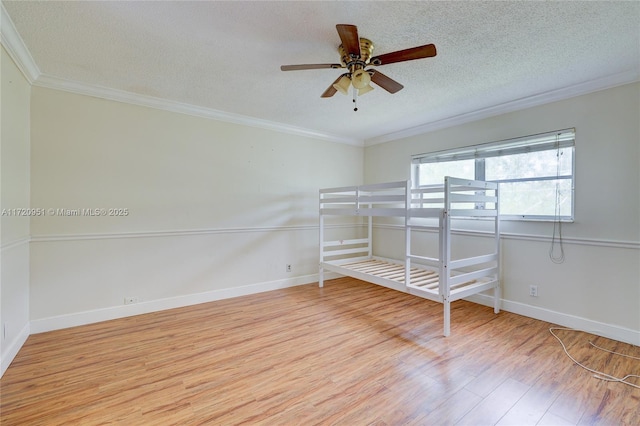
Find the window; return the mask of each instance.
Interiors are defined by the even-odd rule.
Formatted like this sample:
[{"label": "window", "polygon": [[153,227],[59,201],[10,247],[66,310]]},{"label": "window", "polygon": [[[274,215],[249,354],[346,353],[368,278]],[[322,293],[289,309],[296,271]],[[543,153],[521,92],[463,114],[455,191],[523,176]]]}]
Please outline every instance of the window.
[{"label": "window", "polygon": [[[575,129],[568,129],[504,141],[433,153],[412,156],[413,180],[417,186],[423,186],[442,183],[445,176],[491,181],[500,183],[500,215],[506,219],[556,220],[573,221],[574,191],[574,163]],[[477,203],[475,208],[483,208],[482,203]]]}]

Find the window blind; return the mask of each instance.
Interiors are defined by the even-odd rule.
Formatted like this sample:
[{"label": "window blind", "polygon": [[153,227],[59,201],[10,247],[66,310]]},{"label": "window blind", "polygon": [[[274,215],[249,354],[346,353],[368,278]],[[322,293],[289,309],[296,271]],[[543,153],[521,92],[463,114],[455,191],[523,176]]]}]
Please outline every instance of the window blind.
[{"label": "window blind", "polygon": [[575,146],[575,129],[572,128],[512,139],[484,144],[475,145],[467,147],[431,153],[420,154],[412,156],[412,164],[419,164],[454,161],[493,157],[518,154],[562,148],[571,147]]}]

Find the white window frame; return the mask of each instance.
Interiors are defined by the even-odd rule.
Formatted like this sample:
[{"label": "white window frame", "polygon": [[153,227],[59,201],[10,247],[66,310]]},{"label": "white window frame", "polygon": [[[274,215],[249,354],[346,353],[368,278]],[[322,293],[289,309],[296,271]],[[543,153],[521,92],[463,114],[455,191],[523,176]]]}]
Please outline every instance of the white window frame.
[{"label": "white window frame", "polygon": [[[501,219],[514,220],[558,221],[573,222],[575,213],[575,128],[561,130],[489,143],[436,152],[412,155],[412,180],[415,186],[419,186],[419,169],[421,164],[476,159],[475,179],[484,180],[484,158],[519,154],[524,153],[555,150],[570,148],[572,153],[571,175],[559,175],[525,178],[516,178],[491,181],[496,183],[530,182],[549,180],[571,179],[571,215],[509,215],[501,214]],[[483,205],[480,203],[475,205],[475,209],[483,209]]]}]

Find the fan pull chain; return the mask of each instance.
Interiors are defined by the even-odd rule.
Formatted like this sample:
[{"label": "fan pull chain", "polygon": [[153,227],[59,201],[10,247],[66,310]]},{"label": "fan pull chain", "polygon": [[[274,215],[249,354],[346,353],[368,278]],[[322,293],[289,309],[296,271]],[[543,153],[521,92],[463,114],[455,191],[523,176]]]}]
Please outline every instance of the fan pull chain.
[{"label": "fan pull chain", "polygon": [[356,88],[354,86],[353,90],[353,94],[354,112],[357,111],[358,111],[357,104],[357,93],[358,93]]}]

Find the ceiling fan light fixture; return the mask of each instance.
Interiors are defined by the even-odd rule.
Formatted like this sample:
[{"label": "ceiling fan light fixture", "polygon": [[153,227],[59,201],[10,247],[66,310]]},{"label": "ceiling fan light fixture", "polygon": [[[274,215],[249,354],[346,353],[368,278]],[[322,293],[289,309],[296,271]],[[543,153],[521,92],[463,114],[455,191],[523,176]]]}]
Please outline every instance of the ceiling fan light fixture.
[{"label": "ceiling fan light fixture", "polygon": [[355,88],[361,90],[368,86],[371,80],[371,77],[369,73],[362,69],[357,69],[353,74],[352,79],[352,83]]},{"label": "ceiling fan light fixture", "polygon": [[358,96],[361,96],[375,89],[370,85],[368,83],[367,85],[360,89],[358,89]]},{"label": "ceiling fan light fixture", "polygon": [[333,84],[333,86],[336,90],[345,95],[348,95],[349,88],[351,83],[351,81],[347,75],[345,73],[340,79],[337,83]]}]

